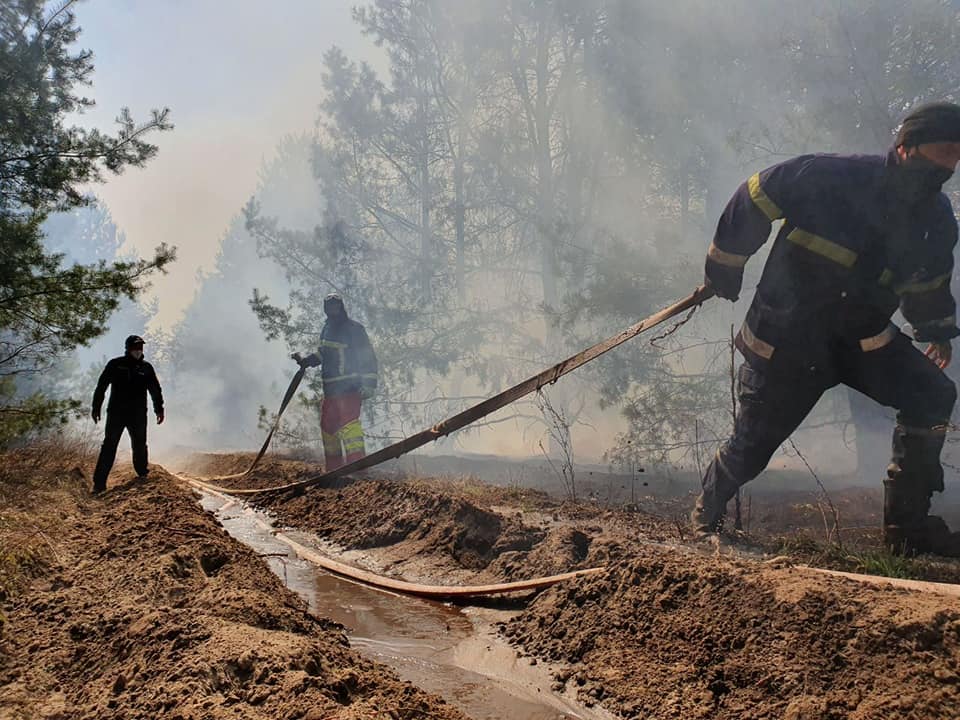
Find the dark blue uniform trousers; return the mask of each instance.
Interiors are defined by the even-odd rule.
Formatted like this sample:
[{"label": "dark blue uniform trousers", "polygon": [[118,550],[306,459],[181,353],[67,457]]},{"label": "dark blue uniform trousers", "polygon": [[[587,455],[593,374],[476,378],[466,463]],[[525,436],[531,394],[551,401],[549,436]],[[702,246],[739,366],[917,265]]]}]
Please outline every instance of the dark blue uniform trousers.
[{"label": "dark blue uniform trousers", "polygon": [[826,390],[838,384],[844,384],[899,412],[893,440],[893,461],[888,471],[890,479],[929,499],[930,492],[943,490],[943,473],[939,458],[945,432],[957,395],[954,383],[902,333],[881,349],[865,352],[856,346],[839,348],[831,354],[830,367],[815,367],[785,372],[772,365],[743,363],[738,371],[739,407],[732,436],[718,451],[703,477],[704,505],[708,507],[724,506],[736,493],[737,489],[764,471],[773,454],[800,424]]}]

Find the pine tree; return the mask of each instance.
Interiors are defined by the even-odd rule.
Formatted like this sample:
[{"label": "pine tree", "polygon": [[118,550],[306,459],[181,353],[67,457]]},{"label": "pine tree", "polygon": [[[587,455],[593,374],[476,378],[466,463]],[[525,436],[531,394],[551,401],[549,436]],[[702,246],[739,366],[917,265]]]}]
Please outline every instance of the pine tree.
[{"label": "pine tree", "polygon": [[136,124],[127,108],[121,111],[116,136],[67,124],[69,116],[92,106],[94,102],[79,93],[82,86],[89,85],[93,67],[91,51],[72,49],[80,33],[69,1],[53,7],[39,0],[3,0],[0,4],[0,255],[4,259],[0,271],[0,446],[27,431],[64,419],[67,412],[79,406],[76,400],[49,400],[42,391],[25,395],[17,388],[17,378],[38,376],[65,353],[99,336],[123,297],[133,300],[144,288],[149,275],[174,260],[174,250],[161,245],[152,258],[115,261],[100,260],[89,264],[65,264],[63,254],[51,252],[43,244],[43,223],[49,212],[84,206],[92,201],[80,191],[85,184],[103,181],[106,174],[144,165],[158,150],[143,138],[151,131],[170,129],[167,110],[155,111],[147,123]]}]

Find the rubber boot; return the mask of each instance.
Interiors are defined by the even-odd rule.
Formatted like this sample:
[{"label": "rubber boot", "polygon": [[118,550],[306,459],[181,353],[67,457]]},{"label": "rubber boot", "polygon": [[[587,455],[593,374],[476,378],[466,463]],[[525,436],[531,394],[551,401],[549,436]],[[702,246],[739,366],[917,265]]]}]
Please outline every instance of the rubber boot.
[{"label": "rubber boot", "polygon": [[906,477],[898,465],[892,464],[888,470],[889,477],[884,483],[885,494],[884,499],[883,540],[885,547],[894,554],[907,556],[928,553],[949,557],[960,557],[960,533],[951,532],[942,518],[929,515],[932,492],[919,483],[911,482],[912,478]]}]

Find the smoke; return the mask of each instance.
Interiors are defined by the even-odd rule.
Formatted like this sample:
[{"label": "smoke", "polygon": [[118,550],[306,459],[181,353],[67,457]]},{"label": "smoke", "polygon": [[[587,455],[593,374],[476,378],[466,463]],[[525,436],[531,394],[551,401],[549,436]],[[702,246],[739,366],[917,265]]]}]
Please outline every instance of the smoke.
[{"label": "smoke", "polygon": [[[223,237],[212,273],[197,275],[198,288],[181,321],[174,326],[163,348],[161,364],[168,376],[166,392],[171,425],[158,435],[163,450],[246,449],[259,445],[262,433],[257,423],[260,406],[274,408],[296,367],[283,344],[266,340],[249,305],[254,289],[284,301],[290,288],[281,269],[259,255],[256,239],[246,230],[244,216],[238,213]],[[323,205],[312,176],[310,157],[313,137],[307,134],[282,138],[272,158],[263,164],[254,200],[273,213],[283,216],[293,227],[308,230],[320,221]]]},{"label": "smoke", "polygon": [[[329,290],[343,291],[352,315],[366,325],[382,363],[381,391],[364,416],[374,446],[431,424],[601,339],[687,294],[701,281],[703,257],[726,199],[750,173],[805,152],[884,152],[900,114],[917,100],[947,96],[957,88],[956,11],[943,2],[815,3],[600,0],[588,2],[368,2],[355,16],[352,33],[364,32],[368,45],[351,40],[345,50],[305,49],[296,83],[278,80],[283,92],[311,111],[300,123],[311,135],[283,140],[261,172],[254,211],[245,217],[237,200],[212,271],[197,273],[192,301],[164,347],[159,368],[169,387],[170,424],[163,429],[165,442],[196,447],[256,447],[258,408],[274,409],[292,369],[287,353],[312,349],[323,321],[319,301]],[[570,416],[577,460],[598,459],[613,449],[641,460],[693,466],[708,459],[731,426],[729,329],[742,323],[770,244],[750,261],[740,303],[709,302],[682,328],[653,344],[644,336],[551,387],[552,401]],[[889,414],[854,400],[842,388],[826,394],[795,439],[814,465],[874,482],[889,453]],[[505,410],[433,450],[536,455],[547,428],[533,400]],[[261,147],[279,141],[279,125],[236,120],[195,125],[203,142],[219,137],[221,152],[208,163],[235,198],[236,171],[228,149],[254,135]],[[178,222],[201,216],[219,190],[206,179],[207,191],[181,184]],[[245,42],[262,33],[272,46],[303,31],[283,24],[245,29]],[[218,61],[223,84],[241,86],[243,78]],[[254,287],[269,298],[254,315],[248,304]],[[782,453],[773,466],[801,467],[797,459]],[[317,422],[309,407],[296,420],[303,427]],[[302,395],[316,400],[317,380]]]}]

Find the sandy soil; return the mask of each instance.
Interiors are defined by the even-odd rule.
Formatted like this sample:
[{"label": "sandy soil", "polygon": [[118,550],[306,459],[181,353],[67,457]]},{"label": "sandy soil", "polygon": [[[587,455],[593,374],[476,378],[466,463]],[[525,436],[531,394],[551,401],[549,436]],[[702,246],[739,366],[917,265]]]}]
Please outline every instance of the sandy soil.
[{"label": "sandy soil", "polygon": [[122,484],[132,473],[122,468],[111,476],[112,489],[98,499],[87,496],[81,472],[67,471],[30,496],[32,506],[26,506],[24,493],[3,495],[0,510],[0,555],[21,563],[20,583],[12,583],[17,563],[6,562],[0,584],[0,717],[18,719],[135,718],[309,718],[313,720],[384,718],[464,718],[462,714],[352,651],[340,625],[310,616],[304,603],[281,584],[257,555],[226,535],[183,485],[157,467],[146,484]]},{"label": "sandy soil", "polygon": [[[586,703],[598,703],[624,718],[788,718],[792,720],[836,719],[960,718],[960,605],[952,597],[864,585],[724,547],[712,548],[680,542],[682,531],[671,514],[617,511],[590,505],[567,505],[538,492],[430,480],[398,481],[380,477],[271,498],[267,504],[283,523],[311,530],[391,572],[411,579],[450,583],[527,577],[604,564],[607,573],[552,588],[538,595],[501,628],[504,634],[532,657],[561,664],[556,676],[558,688],[574,686]],[[271,483],[309,471],[293,465],[272,478],[263,475],[245,480],[246,484]],[[218,465],[208,457],[206,470]]]}]

